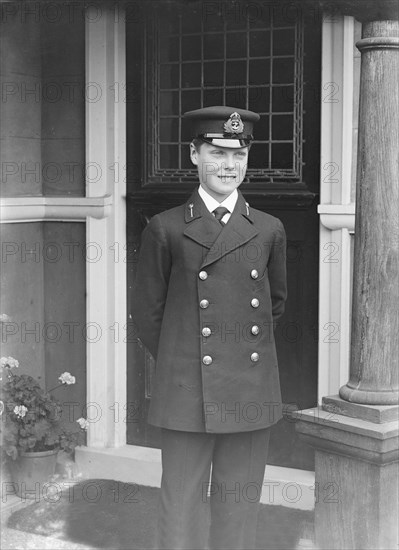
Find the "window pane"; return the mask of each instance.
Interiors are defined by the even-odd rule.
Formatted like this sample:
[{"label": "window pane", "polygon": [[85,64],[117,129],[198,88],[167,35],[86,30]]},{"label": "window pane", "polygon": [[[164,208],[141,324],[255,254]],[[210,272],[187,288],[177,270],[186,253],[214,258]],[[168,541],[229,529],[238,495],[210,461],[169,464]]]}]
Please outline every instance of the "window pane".
[{"label": "window pane", "polygon": [[293,146],[290,144],[272,144],[272,167],[286,169],[293,169]]},{"label": "window pane", "polygon": [[178,166],[178,146],[172,145],[160,145],[160,169],[169,169]]},{"label": "window pane", "polygon": [[270,31],[250,31],[250,45],[249,52],[251,57],[270,56]]},{"label": "window pane", "polygon": [[203,7],[202,14],[202,18],[205,32],[216,31],[222,31],[224,27],[224,19],[222,14],[218,8],[215,2],[204,2]]},{"label": "window pane", "polygon": [[240,5],[240,3],[236,2],[231,2],[229,6],[228,3],[221,3],[225,5],[224,12],[224,18],[226,25],[226,30],[230,31],[238,29],[242,29],[243,25],[245,28],[246,18],[246,11],[245,6]]},{"label": "window pane", "polygon": [[192,138],[191,131],[191,126],[190,121],[184,118],[183,118],[181,122],[181,141],[184,142],[190,142]]},{"label": "window pane", "polygon": [[245,61],[226,61],[226,86],[235,85],[242,85],[246,83],[246,71],[247,65]]},{"label": "window pane", "polygon": [[[197,109],[200,104],[201,100],[201,94],[200,90],[196,91],[182,91],[181,96],[181,109],[183,114],[186,111]],[[176,114],[178,113],[178,109],[175,113]]]},{"label": "window pane", "polygon": [[197,60],[201,58],[201,36],[183,36],[182,41],[182,61],[189,60]]},{"label": "window pane", "polygon": [[[250,27],[251,29],[266,28],[270,28],[270,11],[265,4],[265,9],[258,10],[257,4],[254,8],[254,13],[249,19]],[[275,9],[275,6],[272,7]]]},{"label": "window pane", "polygon": [[294,107],[294,86],[277,86],[272,88],[272,112],[292,112]]},{"label": "window pane", "polygon": [[179,61],[179,37],[162,37],[161,39],[160,58],[161,62],[175,61]]},{"label": "window pane", "polygon": [[161,89],[170,88],[178,88],[179,76],[179,64],[173,64],[175,65],[168,64],[170,65],[162,65],[160,68],[160,85]]},{"label": "window pane", "polygon": [[273,60],[273,83],[293,83],[294,79],[294,58],[278,58]]},{"label": "window pane", "polygon": [[179,118],[165,118],[160,120],[160,142],[168,142],[173,141],[178,142],[179,124]]},{"label": "window pane", "polygon": [[224,59],[224,42],[223,38],[224,38],[222,34],[204,34],[204,59]]},{"label": "window pane", "polygon": [[223,86],[223,69],[224,65],[223,62],[205,62],[204,65],[204,86]]},{"label": "window pane", "polygon": [[244,109],[246,108],[246,100],[247,92],[246,88],[242,87],[235,87],[233,88],[227,88],[225,92],[226,98],[226,105],[228,105],[239,108]]},{"label": "window pane", "polygon": [[268,84],[270,80],[270,61],[267,59],[261,59],[257,60],[249,60],[249,76],[251,84]]},{"label": "window pane", "polygon": [[226,58],[247,57],[247,37],[246,33],[228,33],[226,37]]},{"label": "window pane", "polygon": [[293,119],[292,115],[276,115],[272,117],[272,138],[275,140],[293,140]]},{"label": "window pane", "polygon": [[269,112],[270,87],[266,86],[253,86],[249,88],[249,109],[259,113]]},{"label": "window pane", "polygon": [[260,143],[254,143],[251,147],[249,158],[249,167],[258,168],[268,168],[269,163],[268,158],[268,144]]},{"label": "window pane", "polygon": [[190,12],[183,15],[182,24],[183,29],[187,33],[197,32],[201,32],[201,11],[203,10],[193,8]]},{"label": "window pane", "polygon": [[162,92],[160,100],[160,115],[173,115],[177,113],[179,108],[179,101],[178,92]]},{"label": "window pane", "polygon": [[254,136],[256,140],[269,140],[269,116],[267,115],[262,115],[260,119],[257,123],[254,128]]},{"label": "window pane", "polygon": [[197,87],[201,86],[201,63],[186,63],[182,65],[182,88]]},{"label": "window pane", "polygon": [[223,90],[219,89],[210,89],[208,90],[204,90],[203,95],[203,106],[206,107],[216,105],[221,105],[224,103],[223,96]]},{"label": "window pane", "polygon": [[294,55],[295,51],[295,32],[291,29],[282,29],[280,30],[275,30],[273,33],[273,55]]}]

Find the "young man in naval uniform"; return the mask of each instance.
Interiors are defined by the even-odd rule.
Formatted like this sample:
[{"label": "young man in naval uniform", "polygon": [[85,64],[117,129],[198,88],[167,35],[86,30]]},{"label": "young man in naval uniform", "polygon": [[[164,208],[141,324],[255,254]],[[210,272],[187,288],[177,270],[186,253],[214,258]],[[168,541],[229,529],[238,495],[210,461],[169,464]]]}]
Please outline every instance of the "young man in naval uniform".
[{"label": "young man in naval uniform", "polygon": [[[272,325],[283,312],[286,298],[285,233],[280,220],[250,207],[238,189],[245,176],[254,123],[260,116],[250,111],[222,106],[201,109],[184,114],[192,123],[191,162],[198,167],[199,185],[185,204],[154,216],[143,233],[135,287],[133,310],[140,337],[156,360],[156,370],[148,422],[162,429],[162,463],[163,469],[158,526],[158,548],[179,549],[253,549],[255,545],[258,504],[262,488],[271,426],[281,418],[281,400],[277,360]],[[209,534],[205,531],[202,513],[209,495],[211,521]]]}]

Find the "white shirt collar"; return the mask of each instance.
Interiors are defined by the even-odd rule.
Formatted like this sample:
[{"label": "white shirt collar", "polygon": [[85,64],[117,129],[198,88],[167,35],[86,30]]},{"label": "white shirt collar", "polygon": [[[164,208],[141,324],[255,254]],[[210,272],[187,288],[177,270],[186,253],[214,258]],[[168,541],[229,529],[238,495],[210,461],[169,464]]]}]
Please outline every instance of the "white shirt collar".
[{"label": "white shirt collar", "polygon": [[204,202],[208,210],[212,213],[217,207],[221,206],[227,208],[231,214],[233,212],[238,198],[238,192],[236,188],[224,201],[220,203],[215,199],[200,185],[198,189],[198,193]]}]

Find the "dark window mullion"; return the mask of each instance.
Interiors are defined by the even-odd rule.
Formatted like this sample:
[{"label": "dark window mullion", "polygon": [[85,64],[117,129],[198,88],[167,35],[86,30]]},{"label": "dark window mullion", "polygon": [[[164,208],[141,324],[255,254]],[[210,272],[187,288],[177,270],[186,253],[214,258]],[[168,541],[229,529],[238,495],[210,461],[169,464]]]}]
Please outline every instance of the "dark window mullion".
[{"label": "dark window mullion", "polygon": [[246,31],[246,109],[249,109],[249,95],[250,91],[249,74],[249,70],[250,62],[249,64],[250,56],[250,31],[249,18],[247,18]]},{"label": "dark window mullion", "polygon": [[223,82],[223,103],[225,106],[226,102],[226,82],[227,60],[227,39],[226,26],[226,22],[224,19],[223,30]]},{"label": "dark window mullion", "polygon": [[205,106],[204,105],[204,21],[202,17],[201,20],[201,70],[201,107]]},{"label": "dark window mullion", "polygon": [[270,20],[270,35],[269,39],[270,43],[270,52],[269,75],[269,133],[268,140],[269,138],[268,159],[268,168],[271,169],[272,167],[272,151],[273,147],[272,140],[272,124],[273,102],[273,33],[274,25],[273,14],[271,11]]},{"label": "dark window mullion", "polygon": [[[297,101],[294,101],[294,111],[293,120],[294,124],[293,147],[293,151],[292,166],[298,168],[296,165],[297,153],[296,147],[297,143],[297,136],[299,128],[297,122],[298,122],[297,117],[298,113],[297,112]],[[298,89],[297,88],[298,74],[298,65],[297,61],[299,37],[298,36],[298,26],[296,26],[295,31],[295,51],[294,74],[294,90]]]},{"label": "dark window mullion", "polygon": [[[182,57],[182,39],[183,35],[182,28],[182,15],[179,15],[179,74],[179,81],[178,104],[178,111],[181,116],[182,114],[182,63],[181,65]],[[179,145],[178,146],[178,166],[180,170],[182,166],[181,163],[181,149]],[[181,122],[178,126],[178,144],[182,141],[181,130]]]},{"label": "dark window mullion", "polygon": [[151,134],[155,137],[151,146],[154,150],[155,162],[155,166],[160,169],[159,127],[157,120],[159,116],[161,92],[160,89],[160,59],[159,36],[159,19],[152,18],[156,20],[152,25],[156,39],[156,45],[154,53],[153,52],[155,65],[157,69],[154,73],[153,83],[154,87],[152,95],[154,128],[151,130]]}]

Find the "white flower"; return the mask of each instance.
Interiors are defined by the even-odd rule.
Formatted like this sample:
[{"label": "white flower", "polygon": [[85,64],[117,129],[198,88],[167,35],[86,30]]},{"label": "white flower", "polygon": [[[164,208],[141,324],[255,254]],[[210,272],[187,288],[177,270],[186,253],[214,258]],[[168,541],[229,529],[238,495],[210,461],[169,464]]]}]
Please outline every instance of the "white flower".
[{"label": "white flower", "polygon": [[14,358],[10,356],[8,357],[1,357],[0,362],[0,367],[3,368],[7,367],[12,368],[17,368],[19,367],[19,363],[18,360],[14,359]]},{"label": "white flower", "polygon": [[11,321],[11,317],[4,313],[2,314],[0,314],[0,323],[5,323]]},{"label": "white flower", "polygon": [[63,372],[58,379],[60,380],[62,384],[66,384],[68,385],[75,384],[76,380],[77,379],[68,372]]},{"label": "white flower", "polygon": [[22,418],[25,416],[28,410],[28,408],[22,405],[15,406],[15,407],[13,411],[16,415]]},{"label": "white flower", "polygon": [[89,421],[86,419],[82,417],[78,419],[77,422],[80,426],[81,428],[85,430],[87,429],[89,425]]}]

